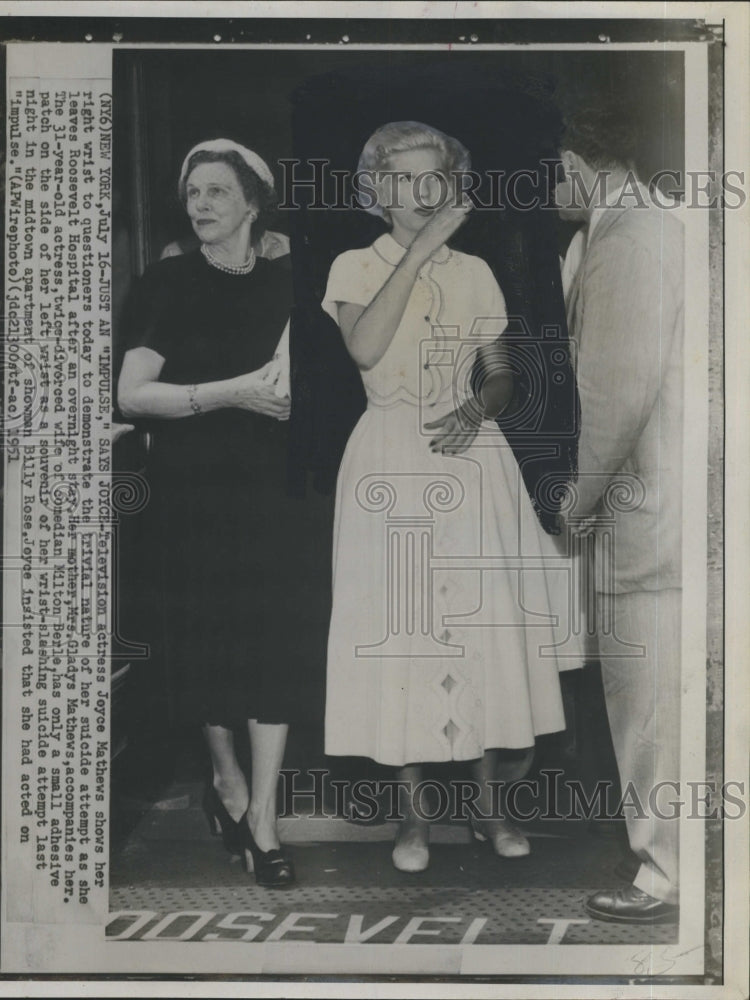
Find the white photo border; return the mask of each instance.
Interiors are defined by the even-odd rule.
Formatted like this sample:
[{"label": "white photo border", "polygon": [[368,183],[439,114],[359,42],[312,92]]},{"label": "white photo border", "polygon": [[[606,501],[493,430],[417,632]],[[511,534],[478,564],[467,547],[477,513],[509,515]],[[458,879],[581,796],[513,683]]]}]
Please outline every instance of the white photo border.
[{"label": "white photo border", "polygon": [[[746,560],[748,533],[746,511],[747,469],[743,467],[747,441],[743,374],[747,360],[747,348],[741,343],[740,324],[747,306],[747,292],[741,277],[747,272],[748,252],[746,208],[735,212],[685,215],[688,245],[704,256],[695,260],[697,280],[687,282],[687,354],[697,359],[689,404],[691,442],[688,454],[708,454],[711,477],[699,466],[700,479],[686,483],[685,579],[704,582],[693,588],[684,608],[686,621],[697,624],[694,632],[684,632],[684,659],[688,672],[684,728],[691,740],[683,742],[685,773],[697,774],[696,767],[709,756],[707,779],[723,774],[721,764],[713,762],[720,749],[724,749],[723,776],[746,780],[747,703],[742,681],[746,647],[737,641],[746,636]],[[244,977],[324,975],[323,969],[334,969],[333,975],[379,978],[383,973],[383,954],[366,945],[367,956],[343,960],[340,946],[315,944],[315,971],[311,970],[309,944],[257,945],[257,963],[248,953],[231,955],[232,945],[191,944],[106,942],[96,927],[67,927],[65,932],[45,926],[45,969],[23,969],[23,973],[116,974],[130,968],[139,976],[223,975]],[[703,4],[708,21],[723,19],[726,68],[710,64],[708,54],[712,41],[673,44],[686,52],[686,89],[697,81],[686,116],[686,170],[746,168],[747,122],[742,120],[743,101],[723,103],[726,94],[747,94],[747,60],[729,55],[748,23],[724,4]],[[595,985],[559,959],[548,972],[542,960],[549,955],[548,947],[514,946],[512,950],[525,967],[535,968],[535,976],[556,977],[555,986],[523,982],[523,975],[511,970],[513,987],[506,980],[488,984],[502,961],[493,960],[488,952],[511,946],[468,946],[458,973],[472,982],[472,996],[603,996],[607,995],[695,996],[727,995],[723,987],[701,986],[689,980],[674,988],[657,976],[632,987],[638,992],[626,993],[625,982],[606,988],[600,980]],[[733,873],[710,903],[723,909],[724,985],[729,990],[743,981],[731,978],[728,960],[746,962],[747,903],[741,894],[747,883],[747,823],[739,822],[707,830],[710,837],[724,839],[725,870]],[[612,971],[619,953],[612,946],[590,946],[602,955],[589,955],[587,946],[578,946],[572,956],[578,969],[586,968],[586,975],[611,979],[628,973]],[[682,976],[696,976],[692,960],[677,953],[705,942],[704,915],[692,923],[684,910],[676,956],[684,962]],[[19,936],[3,926],[2,970],[21,972],[24,952],[31,946],[28,927]],[[388,975],[407,976],[422,951],[428,960],[435,957],[431,947],[412,945],[399,949],[388,945]],[[704,883],[702,835],[691,852],[683,852],[682,868],[686,883]],[[654,7],[664,11],[666,5],[607,5],[609,17],[655,17]],[[447,982],[456,982],[449,973],[442,986],[410,982],[411,995],[446,995]],[[585,49],[649,48],[658,43],[607,42],[580,45]],[[256,4],[253,16],[295,16],[278,4]],[[290,995],[299,987],[292,981],[276,986],[267,980],[262,988],[276,991],[257,995]],[[92,40],[85,59],[105,57],[115,46]],[[316,995],[320,984],[328,995],[335,995],[335,984],[305,983],[295,995]],[[564,16],[548,4],[532,4],[533,16],[553,19]],[[484,16],[511,17],[505,4],[484,4]],[[149,995],[174,994],[174,984],[151,982]],[[579,4],[581,16],[595,18],[602,5]],[[698,5],[667,4],[669,15],[691,16],[684,10]],[[706,717],[705,667],[707,661],[712,697]],[[477,51],[514,46],[464,42]],[[727,466],[733,473],[722,480],[718,474],[726,448]],[[382,982],[378,993],[389,996],[392,986]],[[96,7],[102,17],[102,5],[77,4],[79,16],[84,6]],[[141,43],[138,47],[163,48],[165,43]],[[722,530],[735,541],[722,547]],[[710,325],[710,341],[707,345],[701,331]],[[36,4],[37,8],[59,8],[66,5]],[[708,606],[708,643],[703,626]],[[158,5],[165,8],[187,8],[187,4]],[[99,983],[103,996],[112,983]],[[177,48],[193,47],[193,43],[174,43]],[[251,49],[255,46],[238,43],[233,48]],[[549,43],[552,48],[577,47]],[[225,981],[225,989],[234,991],[234,985]],[[722,254],[721,233],[727,235]],[[14,50],[31,44],[19,41]],[[722,702],[722,691],[733,695]],[[5,865],[13,859],[4,851]],[[728,655],[724,658],[724,629]],[[362,48],[383,48],[363,43]],[[135,982],[127,990],[134,996]],[[197,49],[211,43],[194,43]],[[741,44],[747,49],[746,33]],[[720,83],[725,93],[716,93]]]}]

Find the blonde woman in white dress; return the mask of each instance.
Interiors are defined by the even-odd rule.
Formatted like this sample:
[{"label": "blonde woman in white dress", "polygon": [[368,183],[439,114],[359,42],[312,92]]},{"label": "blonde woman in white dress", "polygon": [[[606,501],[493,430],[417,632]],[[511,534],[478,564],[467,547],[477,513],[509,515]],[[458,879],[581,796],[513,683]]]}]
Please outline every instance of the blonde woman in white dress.
[{"label": "blonde woman in white dress", "polygon": [[[552,647],[560,641],[569,579],[557,548],[541,528],[524,487],[516,461],[494,419],[512,400],[513,383],[500,336],[506,326],[505,299],[485,261],[450,249],[446,243],[465,219],[469,206],[452,196],[452,174],[469,168],[469,154],[459,142],[420,122],[397,122],[378,129],[365,146],[358,166],[378,198],[372,209],[384,217],[390,229],[368,248],[342,253],[332,265],[323,306],[339,326],[348,351],[361,371],[369,403],[348,441],[337,484],[333,562],[334,584],[327,667],[326,752],[333,755],[361,755],[400,768],[399,778],[416,788],[425,762],[471,761],[478,795],[471,827],[504,858],[528,855],[529,841],[506,819],[493,816],[492,779],[504,779],[497,749],[532,749],[536,736],[565,728],[558,670],[581,663],[557,660]],[[409,796],[393,852],[393,864],[402,871],[422,871],[429,864],[429,824]],[[478,557],[516,557],[515,568],[471,568]],[[469,383],[478,361],[484,374],[479,401],[472,396]],[[517,560],[534,560],[534,569],[520,571]]]}]

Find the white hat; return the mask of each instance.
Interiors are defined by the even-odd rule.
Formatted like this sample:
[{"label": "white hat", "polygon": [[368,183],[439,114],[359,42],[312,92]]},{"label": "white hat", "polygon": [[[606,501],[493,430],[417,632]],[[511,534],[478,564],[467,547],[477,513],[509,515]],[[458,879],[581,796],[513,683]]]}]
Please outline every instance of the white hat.
[{"label": "white hat", "polygon": [[272,191],[274,190],[274,179],[270,169],[265,161],[251,150],[229,139],[217,139],[200,143],[192,148],[184,159],[181,170],[179,183],[181,187],[187,178],[187,171],[190,160],[195,153],[202,151],[219,153],[233,151],[239,154],[245,162]]}]

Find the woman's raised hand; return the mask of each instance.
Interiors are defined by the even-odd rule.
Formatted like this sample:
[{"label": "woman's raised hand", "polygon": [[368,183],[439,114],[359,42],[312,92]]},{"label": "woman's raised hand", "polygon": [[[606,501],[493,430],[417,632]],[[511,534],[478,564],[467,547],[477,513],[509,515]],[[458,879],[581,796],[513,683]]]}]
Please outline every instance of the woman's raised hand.
[{"label": "woman's raised hand", "polygon": [[458,204],[454,198],[449,199],[443,206],[437,209],[415,238],[411,249],[426,259],[443,245],[458,229],[464,222],[472,207],[471,200],[465,197]]},{"label": "woman's raised hand", "polygon": [[231,380],[232,392],[231,405],[237,408],[259,413],[280,420],[286,420],[290,417],[291,401],[289,396],[280,397],[276,395],[275,388],[273,381],[266,381],[263,377],[271,362],[263,368],[237,377]]}]

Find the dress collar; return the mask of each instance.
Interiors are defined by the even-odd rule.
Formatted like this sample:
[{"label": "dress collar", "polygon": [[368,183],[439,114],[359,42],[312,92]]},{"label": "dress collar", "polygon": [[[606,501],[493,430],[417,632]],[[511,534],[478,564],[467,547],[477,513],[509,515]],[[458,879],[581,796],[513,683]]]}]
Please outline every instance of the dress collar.
[{"label": "dress collar", "polygon": [[[372,245],[377,254],[388,263],[394,266],[399,264],[407,250],[397,242],[390,233],[383,233]],[[444,244],[431,255],[430,260],[435,263],[442,264],[446,263],[451,255],[448,247]]]}]

